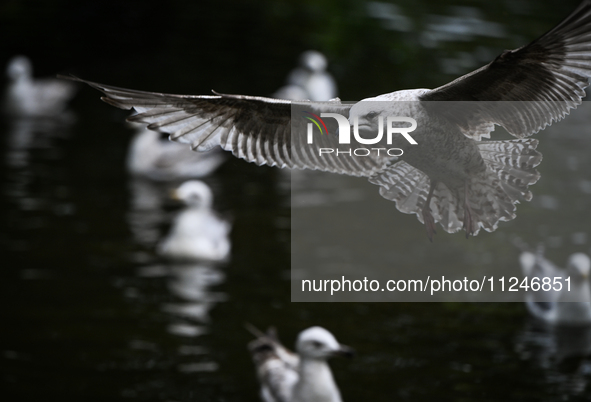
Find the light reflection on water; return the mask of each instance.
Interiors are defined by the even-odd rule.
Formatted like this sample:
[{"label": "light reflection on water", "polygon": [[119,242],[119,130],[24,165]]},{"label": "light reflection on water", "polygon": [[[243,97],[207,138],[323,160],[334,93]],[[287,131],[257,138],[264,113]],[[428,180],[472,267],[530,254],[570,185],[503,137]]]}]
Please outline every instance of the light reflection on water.
[{"label": "light reflection on water", "polygon": [[[289,303],[289,195],[281,172],[232,160],[206,181],[215,187],[217,210],[231,215],[234,222],[232,259],[225,265],[179,265],[162,260],[153,251],[177,210],[166,198],[169,186],[130,180],[123,169],[129,133],[122,122],[125,115],[100,104],[95,93],[87,93],[74,104],[78,120],[65,125],[32,120],[4,121],[0,243],[3,249],[2,282],[1,378],[6,394],[20,401],[59,396],[63,400],[127,400],[258,401],[258,385],[245,346],[251,337],[242,327],[246,320],[260,327],[275,324],[288,347],[303,327],[321,324],[360,353],[356,360],[331,363],[345,400],[530,400],[589,400],[589,361],[581,358],[564,374],[558,364],[562,342],[553,331],[532,329],[521,303],[491,304],[444,303],[438,304]],[[342,44],[324,38],[312,43],[317,47],[325,44],[344,97],[358,98],[401,88],[440,85],[458,74],[489,61],[500,49],[520,46],[543,31],[574,6],[555,3],[544,7],[512,2],[511,6],[484,4],[439,9],[400,4],[391,9],[392,18],[376,18],[366,6],[355,19],[343,19]],[[589,251],[589,132],[567,139],[554,129],[539,133],[542,180],[532,187],[534,201],[518,206],[518,218],[492,234],[466,240],[461,236],[441,235],[430,246],[417,219],[391,211],[397,221],[389,239],[400,250],[391,250],[388,259],[410,265],[421,259],[488,267],[518,273],[517,252],[507,239],[515,231],[533,243],[544,241],[551,257],[562,262],[571,251]],[[286,45],[279,54],[247,45],[241,50],[205,43],[211,63],[197,62],[159,75],[152,72],[145,88],[157,90],[193,80],[207,89],[224,85],[236,93],[268,94],[278,87],[302,50],[299,45]],[[300,195],[302,204],[333,207],[375,196],[375,188],[364,182],[373,194],[367,195],[362,188],[328,187],[322,178],[300,172],[307,185]],[[264,23],[275,35],[259,34],[261,39],[285,44],[302,35],[299,26],[281,36],[271,22]],[[110,58],[114,70],[146,70],[147,63]],[[78,65],[78,74],[88,71],[114,76],[102,66]],[[357,33],[354,24],[361,24],[369,36],[361,41],[347,32]],[[342,252],[320,242],[320,252],[332,257]],[[350,178],[326,177],[330,185]],[[215,64],[215,59],[234,61],[226,67]],[[544,17],[524,19],[535,11],[544,12]],[[126,75],[122,73],[114,84],[125,84]],[[473,31],[493,23],[494,30]],[[278,10],[267,6],[270,17]],[[248,58],[248,51],[263,57]],[[235,70],[240,63],[246,72]]]},{"label": "light reflection on water", "polygon": [[516,336],[515,349],[521,359],[533,362],[544,370],[546,381],[557,386],[560,391],[566,395],[584,395],[588,383],[591,370],[591,363],[587,358],[591,353],[591,329],[587,327],[573,327],[553,328],[532,320],[527,320],[521,332]]}]

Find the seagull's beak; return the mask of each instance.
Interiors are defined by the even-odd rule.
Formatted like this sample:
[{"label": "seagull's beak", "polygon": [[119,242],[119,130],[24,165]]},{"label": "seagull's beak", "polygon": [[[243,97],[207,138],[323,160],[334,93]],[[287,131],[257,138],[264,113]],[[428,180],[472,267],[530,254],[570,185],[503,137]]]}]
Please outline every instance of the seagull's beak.
[{"label": "seagull's beak", "polygon": [[355,354],[355,350],[350,347],[341,344],[340,346],[339,344],[339,349],[332,354],[335,356],[352,358]]}]

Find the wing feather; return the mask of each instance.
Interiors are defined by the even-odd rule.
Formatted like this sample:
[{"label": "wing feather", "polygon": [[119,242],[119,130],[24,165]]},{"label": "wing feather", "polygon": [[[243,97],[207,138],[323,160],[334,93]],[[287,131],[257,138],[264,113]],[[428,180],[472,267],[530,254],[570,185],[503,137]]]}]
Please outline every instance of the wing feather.
[{"label": "wing feather", "polygon": [[[101,99],[111,105],[125,109],[134,109],[139,113],[129,118],[130,121],[146,123],[149,129],[161,131],[169,134],[171,140],[190,145],[193,150],[202,151],[219,146],[240,158],[262,165],[307,169],[314,169],[357,176],[371,176],[386,166],[387,161],[382,158],[359,158],[344,152],[336,154],[317,155],[320,148],[338,148],[336,123],[327,122],[331,134],[318,137],[313,147],[305,142],[306,119],[292,119],[292,114],[311,109],[318,115],[324,112],[337,112],[347,115],[351,105],[342,104],[338,101],[324,102],[301,102],[253,96],[216,94],[212,95],[181,95],[139,91],[101,84],[72,77],[61,77],[86,83],[105,94]],[[297,132],[301,138],[293,138],[292,132]]]},{"label": "wing feather", "polygon": [[[588,86],[591,73],[591,0],[585,0],[574,12],[554,28],[529,44],[518,49],[505,51],[489,64],[475,71],[420,96],[421,101],[459,101],[457,106],[441,111],[459,125],[463,131],[477,139],[490,136],[482,131],[472,129],[490,123],[501,125],[510,133],[519,138],[528,136],[565,117],[571,109],[579,105],[585,94],[584,89]],[[428,106],[440,110],[436,102],[432,102]],[[488,101],[481,105],[477,102],[460,102],[463,101]]]}]

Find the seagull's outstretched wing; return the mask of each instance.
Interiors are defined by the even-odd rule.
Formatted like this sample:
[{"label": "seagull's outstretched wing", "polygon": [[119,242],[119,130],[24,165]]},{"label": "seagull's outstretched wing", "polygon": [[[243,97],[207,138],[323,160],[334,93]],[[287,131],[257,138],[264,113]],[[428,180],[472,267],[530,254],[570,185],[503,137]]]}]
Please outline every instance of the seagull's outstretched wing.
[{"label": "seagull's outstretched wing", "polygon": [[[330,112],[348,115],[351,105],[341,104],[338,100],[327,102],[293,101],[253,96],[219,94],[213,95],[180,95],[141,91],[121,88],[84,80],[74,77],[60,77],[86,83],[104,93],[103,101],[123,109],[135,109],[138,113],[127,120],[149,124],[148,128],[170,134],[171,140],[189,144],[193,150],[207,150],[218,145],[238,157],[261,165],[320,170],[357,176],[371,176],[384,167],[393,158],[360,158],[343,153],[319,155],[318,150],[323,147],[328,148],[339,147],[336,133],[338,124],[332,119],[326,119],[328,135],[316,135],[314,146],[307,146],[305,135],[308,122],[305,117],[292,118],[293,113],[313,112],[317,115]],[[292,135],[295,127],[297,134]]]},{"label": "seagull's outstretched wing", "polygon": [[490,133],[494,124],[503,126],[509,133],[520,138],[534,134],[553,122],[561,119],[580,103],[585,94],[584,89],[588,86],[591,73],[591,0],[584,0],[574,12],[554,28],[528,45],[518,49],[505,51],[489,64],[475,71],[420,96],[421,101],[458,101],[455,105],[437,106],[437,102],[428,102],[429,107],[433,107],[446,114],[460,125],[467,134],[477,132],[476,137],[482,135],[481,130],[473,130],[487,125]]}]

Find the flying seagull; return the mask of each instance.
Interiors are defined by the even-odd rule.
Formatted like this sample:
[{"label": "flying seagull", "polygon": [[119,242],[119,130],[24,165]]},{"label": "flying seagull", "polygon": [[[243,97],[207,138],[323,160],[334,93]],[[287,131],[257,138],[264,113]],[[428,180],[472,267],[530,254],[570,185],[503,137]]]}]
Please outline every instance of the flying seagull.
[{"label": "flying seagull", "polygon": [[297,355],[290,351],[280,343],[273,329],[264,334],[253,327],[248,328],[257,338],[249,343],[248,347],[250,351],[257,370],[257,374],[261,385],[261,398],[266,402],[342,402],[339,389],[334,381],[327,359],[333,356],[352,356],[352,348],[339,344],[333,335],[325,329],[317,326],[306,329],[299,334],[296,344]]},{"label": "flying seagull", "polygon": [[[536,291],[530,290],[526,295],[525,301],[528,309],[533,316],[549,324],[563,326],[591,326],[591,290],[589,282],[589,274],[591,266],[591,261],[585,253],[576,253],[571,255],[564,270],[556,266],[544,257],[542,248],[535,252],[523,251],[520,256],[520,262],[524,276],[532,284],[537,283],[541,287]],[[562,285],[558,288],[557,283]]]},{"label": "flying seagull", "polygon": [[[381,196],[394,201],[401,212],[414,213],[425,226],[431,241],[438,221],[444,230],[451,233],[464,229],[467,235],[476,235],[481,228],[490,232],[496,229],[499,222],[515,218],[515,203],[533,197],[528,187],[540,178],[535,168],[541,161],[541,155],[536,151],[537,140],[526,138],[565,116],[581,102],[591,74],[591,0],[585,0],[558,25],[531,43],[518,49],[505,51],[490,63],[439,88],[404,90],[382,95],[351,105],[342,104],[338,99],[326,103],[284,100],[252,96],[219,94],[191,96],[139,91],[109,86],[72,77],[64,77],[86,83],[104,93],[103,101],[120,108],[138,111],[129,120],[148,124],[148,128],[170,134],[171,140],[189,144],[193,150],[201,151],[220,146],[240,158],[262,165],[318,170],[364,177],[379,186]],[[336,135],[320,135],[314,147],[305,147],[305,135],[294,129],[306,126],[292,117],[292,109],[317,115],[326,112],[340,113],[358,121],[359,133],[370,132],[388,115],[414,117],[418,126],[412,134],[418,145],[400,144],[403,155],[372,154],[366,157],[347,156],[346,152],[318,155],[317,150],[324,145],[334,145]],[[518,139],[507,141],[486,141],[495,125],[501,126]],[[325,126],[331,134],[337,130]]]}]

